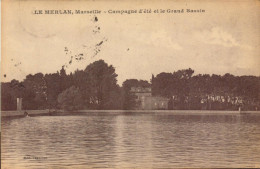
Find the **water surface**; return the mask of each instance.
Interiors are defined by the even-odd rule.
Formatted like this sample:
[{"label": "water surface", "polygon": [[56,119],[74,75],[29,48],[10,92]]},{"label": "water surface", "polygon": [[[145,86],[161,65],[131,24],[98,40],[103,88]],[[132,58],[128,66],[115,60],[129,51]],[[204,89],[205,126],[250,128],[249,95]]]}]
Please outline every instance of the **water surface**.
[{"label": "water surface", "polygon": [[97,115],[51,116],[42,116],[26,118],[6,119],[2,119],[2,168],[165,168],[188,167],[260,167],[260,115],[238,115],[194,115],[190,114],[180,115],[134,113],[136,114],[103,114]]}]

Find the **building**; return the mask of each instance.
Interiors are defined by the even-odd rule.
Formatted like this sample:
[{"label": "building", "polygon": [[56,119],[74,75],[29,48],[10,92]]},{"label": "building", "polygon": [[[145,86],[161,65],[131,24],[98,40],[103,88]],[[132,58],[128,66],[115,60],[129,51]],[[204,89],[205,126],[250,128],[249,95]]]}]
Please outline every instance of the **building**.
[{"label": "building", "polygon": [[132,93],[137,96],[136,99],[136,103],[137,101],[138,105],[136,108],[136,109],[145,110],[164,110],[168,109],[168,105],[169,99],[167,98],[162,97],[158,96],[152,96],[152,91],[150,87],[132,87],[130,91]]},{"label": "building", "polygon": [[146,88],[142,87],[131,87],[131,88],[130,92],[135,94],[136,95],[138,100],[142,99],[144,97],[148,97],[152,96],[152,92],[150,87],[144,87]]}]

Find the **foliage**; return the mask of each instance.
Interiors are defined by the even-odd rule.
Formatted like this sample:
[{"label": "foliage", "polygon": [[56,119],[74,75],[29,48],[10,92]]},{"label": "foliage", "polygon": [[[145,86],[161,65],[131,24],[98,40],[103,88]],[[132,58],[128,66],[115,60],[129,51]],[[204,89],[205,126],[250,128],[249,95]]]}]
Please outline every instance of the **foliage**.
[{"label": "foliage", "polygon": [[86,90],[88,94],[91,106],[97,109],[109,108],[109,109],[113,107],[108,107],[106,106],[110,104],[107,103],[111,101],[110,99],[111,97],[111,92],[117,90],[118,86],[117,85],[117,78],[116,80],[117,74],[115,73],[115,69],[111,64],[110,66],[102,60],[99,60],[87,66],[85,70],[83,71],[86,73],[87,81]]},{"label": "foliage", "polygon": [[[259,89],[260,77],[252,76],[235,76],[228,73],[222,76],[213,74],[214,75],[203,74],[193,75],[194,71],[190,68],[171,73],[162,72],[155,76],[152,75],[151,83],[145,80],[129,79],[125,80],[121,88],[117,83],[117,75],[113,66],[106,63],[101,59],[87,66],[84,70],[77,70],[73,73],[67,74],[63,66],[57,73],[47,74],[38,73],[33,75],[29,74],[24,80],[20,82],[14,79],[11,82],[1,83],[1,110],[16,110],[16,98],[23,98],[23,109],[43,109],[50,108],[75,109],[135,109],[139,104],[136,100],[136,96],[130,91],[132,87],[152,88],[152,95],[165,97],[170,99],[169,104],[169,109],[200,109],[237,110],[239,106],[246,110],[251,110],[260,109],[259,99],[260,95]],[[214,100],[214,97],[225,101]]]},{"label": "foliage", "polygon": [[67,110],[77,110],[82,108],[82,97],[79,88],[78,88],[74,86],[69,87],[71,88],[66,89],[61,93],[58,96],[58,103],[62,109]]},{"label": "foliage", "polygon": [[[237,110],[238,106],[242,106],[245,110],[254,110],[258,107],[259,110],[259,91],[260,77],[252,76],[235,76],[230,74],[226,74],[223,76],[213,74],[211,76],[207,74],[193,76],[194,71],[191,69],[186,69],[171,73],[167,73],[163,72],[152,78],[152,90],[154,96],[161,96],[171,98],[169,107],[175,109],[215,109],[220,110],[224,109]],[[229,100],[236,99],[240,98],[242,103],[231,103],[227,101]],[[218,100],[210,99],[208,98],[211,97],[218,98]],[[200,103],[203,99],[206,103]],[[221,96],[222,102],[220,99]]]}]

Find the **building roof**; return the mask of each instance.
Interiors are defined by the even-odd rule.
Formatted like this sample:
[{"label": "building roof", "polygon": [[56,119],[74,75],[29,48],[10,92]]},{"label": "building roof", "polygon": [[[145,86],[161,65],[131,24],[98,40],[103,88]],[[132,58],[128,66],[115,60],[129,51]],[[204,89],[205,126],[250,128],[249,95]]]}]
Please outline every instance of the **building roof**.
[{"label": "building roof", "polygon": [[152,92],[150,87],[144,87],[146,88],[142,87],[131,87],[130,92],[137,93],[151,93]]}]

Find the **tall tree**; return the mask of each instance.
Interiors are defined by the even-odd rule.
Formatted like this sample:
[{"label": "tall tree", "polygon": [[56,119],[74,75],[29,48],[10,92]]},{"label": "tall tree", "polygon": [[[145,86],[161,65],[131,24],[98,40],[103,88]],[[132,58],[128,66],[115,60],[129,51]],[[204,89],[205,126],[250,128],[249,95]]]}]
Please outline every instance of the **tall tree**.
[{"label": "tall tree", "polygon": [[57,106],[57,99],[58,95],[62,92],[61,87],[61,81],[59,73],[56,73],[52,74],[46,74],[44,78],[45,78],[46,83],[46,87],[47,101],[48,108],[56,108]]},{"label": "tall tree", "polygon": [[38,73],[34,75],[27,75],[25,80],[23,82],[25,89],[23,93],[23,100],[24,108],[27,109],[42,109],[46,108],[47,99],[46,88],[47,90],[46,83],[44,77],[42,73]]},{"label": "tall tree", "polygon": [[87,66],[85,70],[86,74],[88,78],[88,87],[90,90],[88,91],[89,95],[90,99],[89,97],[90,102],[93,107],[98,109],[102,109],[105,107],[106,103],[111,101],[110,99],[111,91],[113,91],[118,88],[117,85],[117,75],[115,72],[115,68],[111,65],[109,65],[102,60],[99,60]]}]

